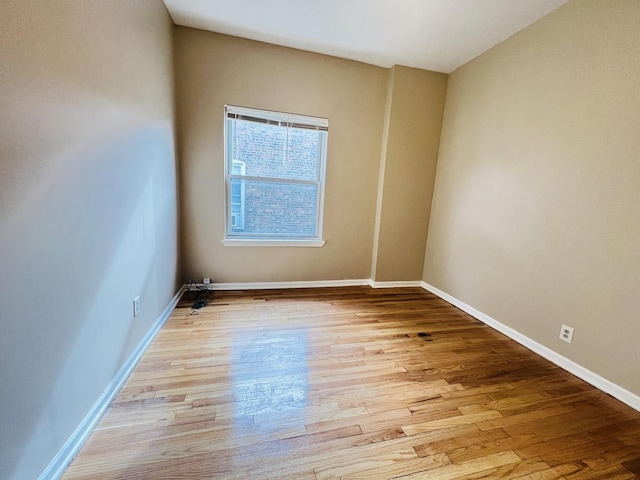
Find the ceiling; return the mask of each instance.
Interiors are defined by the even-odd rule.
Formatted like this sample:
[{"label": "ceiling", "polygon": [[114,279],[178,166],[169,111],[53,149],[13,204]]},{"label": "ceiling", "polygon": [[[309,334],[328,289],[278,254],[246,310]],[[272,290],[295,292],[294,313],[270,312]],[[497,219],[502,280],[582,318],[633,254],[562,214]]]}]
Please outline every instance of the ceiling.
[{"label": "ceiling", "polygon": [[397,64],[440,72],[449,73],[555,9],[568,0],[163,0],[176,24],[349,59],[385,67]]}]

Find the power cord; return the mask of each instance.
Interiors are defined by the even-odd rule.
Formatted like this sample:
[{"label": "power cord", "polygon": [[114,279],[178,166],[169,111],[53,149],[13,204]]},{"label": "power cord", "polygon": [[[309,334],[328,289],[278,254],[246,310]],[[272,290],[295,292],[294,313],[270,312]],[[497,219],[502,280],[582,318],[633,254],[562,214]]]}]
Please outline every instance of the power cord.
[{"label": "power cord", "polygon": [[204,306],[206,306],[209,301],[213,299],[213,291],[205,286],[198,285],[198,284],[191,280],[188,280],[186,284],[186,289],[187,293],[193,301],[192,308],[194,309],[194,313]]}]

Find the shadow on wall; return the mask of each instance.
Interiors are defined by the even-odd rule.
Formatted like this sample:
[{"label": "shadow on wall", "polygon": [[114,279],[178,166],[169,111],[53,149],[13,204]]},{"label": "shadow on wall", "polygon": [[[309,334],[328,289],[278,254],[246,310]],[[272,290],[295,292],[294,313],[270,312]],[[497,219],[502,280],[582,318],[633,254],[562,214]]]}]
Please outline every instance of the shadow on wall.
[{"label": "shadow on wall", "polygon": [[[79,424],[174,294],[177,266],[177,211],[175,158],[171,125],[161,123],[142,125],[138,120],[100,132],[101,137],[60,158],[51,160],[55,167],[45,171],[28,192],[21,192],[21,202],[2,208],[6,213],[0,233],[0,284],[4,293],[0,309],[0,361],[2,365],[0,399],[0,470],[5,478],[37,478]],[[132,323],[132,298],[141,295],[142,314]]]}]

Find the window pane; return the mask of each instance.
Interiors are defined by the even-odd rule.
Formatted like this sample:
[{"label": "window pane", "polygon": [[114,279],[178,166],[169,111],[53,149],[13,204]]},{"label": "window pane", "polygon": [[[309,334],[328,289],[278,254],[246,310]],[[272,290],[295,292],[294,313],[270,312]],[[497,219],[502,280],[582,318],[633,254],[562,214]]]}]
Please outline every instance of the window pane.
[{"label": "window pane", "polygon": [[316,235],[316,227],[317,223],[316,212],[318,186],[314,184],[295,184],[278,182],[240,180],[235,178],[231,182],[231,190],[237,189],[240,184],[244,183],[244,206],[242,223],[239,218],[231,229],[232,233],[243,234],[243,236],[312,237]]},{"label": "window pane", "polygon": [[233,119],[230,120],[232,135],[231,142],[232,160],[244,162],[245,168],[244,175],[274,178],[311,180],[315,181],[319,179],[319,155],[325,133],[321,131],[275,125]]}]

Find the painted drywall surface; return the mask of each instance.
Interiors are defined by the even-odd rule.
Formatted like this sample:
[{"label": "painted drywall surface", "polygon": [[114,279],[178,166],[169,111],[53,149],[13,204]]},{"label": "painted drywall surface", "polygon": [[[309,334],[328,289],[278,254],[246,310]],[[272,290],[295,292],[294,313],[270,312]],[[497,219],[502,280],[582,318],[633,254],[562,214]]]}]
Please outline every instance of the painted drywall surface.
[{"label": "painted drywall surface", "polygon": [[[175,34],[175,51],[181,188],[183,257],[186,278],[197,280],[204,276],[212,277],[213,282],[240,282],[357,279],[370,277],[378,172],[386,90],[387,70],[355,62],[177,26]],[[326,245],[320,248],[248,247],[226,247],[221,244],[224,234],[223,118],[225,104],[296,113],[329,118],[329,133],[323,232]]]},{"label": "painted drywall surface", "polygon": [[[173,137],[172,25],[161,1],[58,2],[9,0],[2,3],[0,44],[0,236],[0,478],[30,479],[37,478],[82,420],[178,289],[176,168]],[[141,296],[142,314],[133,321],[132,298]]]},{"label": "painted drywall surface", "polygon": [[[449,80],[440,152],[423,279],[427,282],[634,393],[640,395],[640,261],[640,89],[640,2],[629,0],[582,0],[569,3],[453,73]],[[574,341],[569,345],[557,339],[562,323],[575,327]]]},{"label": "painted drywall surface", "polygon": [[376,281],[396,281],[421,280],[425,250],[442,123],[447,79],[447,75],[395,65],[390,73],[391,93],[387,101],[387,136],[382,152],[384,167],[380,180],[382,186],[379,219],[374,279]]}]

